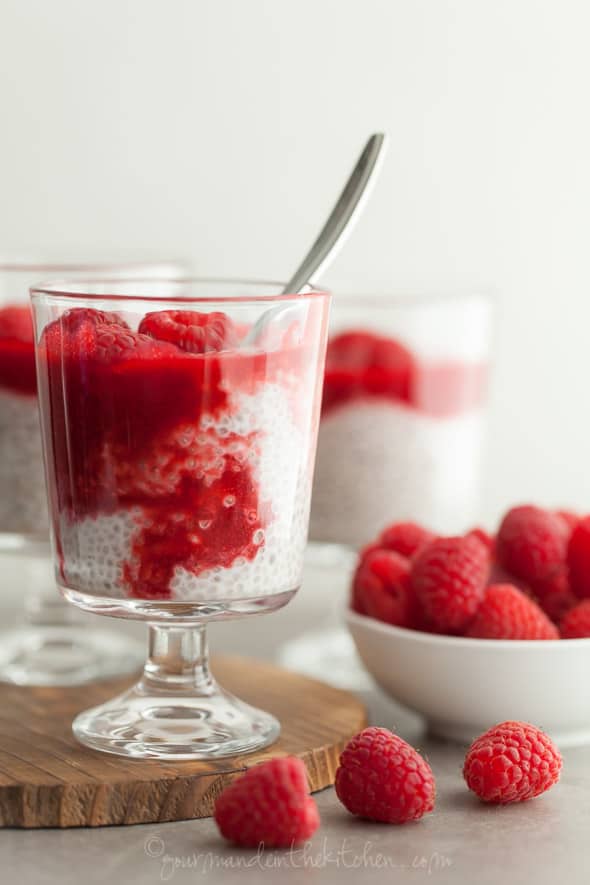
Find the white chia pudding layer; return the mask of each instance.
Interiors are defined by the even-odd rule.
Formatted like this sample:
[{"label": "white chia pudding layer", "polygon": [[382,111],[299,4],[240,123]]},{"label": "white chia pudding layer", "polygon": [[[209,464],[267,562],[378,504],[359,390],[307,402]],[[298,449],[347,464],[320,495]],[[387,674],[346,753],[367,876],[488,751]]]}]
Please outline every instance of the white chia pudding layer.
[{"label": "white chia pudding layer", "polygon": [[452,417],[434,417],[393,401],[366,399],[342,404],[323,416],[320,425],[311,514],[310,535],[313,540],[343,543],[358,547],[374,539],[387,524],[397,521],[414,521],[434,531],[449,532],[465,530],[473,520],[477,504],[481,441],[483,429],[483,410],[478,408]]}]

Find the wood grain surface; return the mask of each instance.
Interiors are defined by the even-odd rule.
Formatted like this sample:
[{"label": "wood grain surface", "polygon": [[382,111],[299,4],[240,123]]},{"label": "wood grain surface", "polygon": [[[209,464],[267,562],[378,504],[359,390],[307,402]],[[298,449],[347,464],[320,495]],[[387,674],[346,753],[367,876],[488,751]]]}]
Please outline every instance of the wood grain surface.
[{"label": "wood grain surface", "polygon": [[98,752],[80,745],[71,734],[71,721],[79,711],[107,700],[126,688],[132,680],[114,680],[69,688],[28,688],[0,684],[0,826],[33,828],[120,825],[189,819],[210,816],[216,796],[235,777],[250,766],[277,755],[296,755],[305,761],[312,792],[333,784],[339,753],[348,739],[366,725],[365,707],[354,696],[320,682],[253,659],[225,657],[213,660],[213,670],[221,684],[239,697],[274,714],[282,724],[281,736],[273,746],[252,754],[208,762],[139,761]]}]

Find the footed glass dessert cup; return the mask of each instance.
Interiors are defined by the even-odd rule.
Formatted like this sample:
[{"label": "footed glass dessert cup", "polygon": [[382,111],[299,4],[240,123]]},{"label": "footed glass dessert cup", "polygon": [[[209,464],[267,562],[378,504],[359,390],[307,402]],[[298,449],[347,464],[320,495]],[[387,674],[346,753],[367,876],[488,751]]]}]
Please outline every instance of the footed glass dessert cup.
[{"label": "footed glass dessert cup", "polygon": [[31,291],[35,318],[40,407],[57,582],[65,598],[86,611],[147,621],[150,633],[149,654],[141,680],[126,693],[77,717],[72,727],[79,741],[96,749],[133,757],[208,759],[252,751],[274,742],[280,729],[274,716],[249,706],[217,686],[208,667],[206,628],[208,622],[274,611],[287,603],[299,588],[306,544],[326,342],[329,296],[321,291],[285,297],[278,285],[219,280],[151,281],[96,280],[35,286]]},{"label": "footed glass dessert cup", "polygon": [[131,671],[140,665],[142,657],[136,641],[112,630],[90,627],[56,592],[52,574],[48,516],[37,395],[34,338],[29,291],[31,285],[50,275],[76,276],[100,273],[114,277],[137,276],[169,276],[181,272],[175,264],[149,262],[85,264],[64,263],[33,258],[0,260],[0,555],[11,556],[11,577],[24,604],[19,625],[0,632],[0,680],[25,685],[71,685]]}]

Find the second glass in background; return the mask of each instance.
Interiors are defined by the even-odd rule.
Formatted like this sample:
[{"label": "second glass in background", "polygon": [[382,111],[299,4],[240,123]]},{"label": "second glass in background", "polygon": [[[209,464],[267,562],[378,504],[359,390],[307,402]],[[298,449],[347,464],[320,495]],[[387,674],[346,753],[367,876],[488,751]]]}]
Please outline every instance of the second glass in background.
[{"label": "second glass in background", "polygon": [[340,624],[356,560],[355,550],[374,541],[386,526],[396,522],[415,522],[444,535],[463,532],[479,521],[492,324],[492,302],[484,295],[417,296],[335,296],[332,308],[312,502],[309,545],[306,554],[303,598],[313,598],[315,624],[324,619],[323,627],[286,642],[278,656],[283,665],[349,689],[367,690],[371,683],[357,659],[352,639]]},{"label": "second glass in background", "polygon": [[390,522],[415,521],[436,532],[450,534],[467,529],[478,516],[490,341],[490,302],[486,297],[473,295],[423,297],[335,297],[331,320],[313,497],[310,536],[314,541],[340,543],[358,547],[369,542]]}]

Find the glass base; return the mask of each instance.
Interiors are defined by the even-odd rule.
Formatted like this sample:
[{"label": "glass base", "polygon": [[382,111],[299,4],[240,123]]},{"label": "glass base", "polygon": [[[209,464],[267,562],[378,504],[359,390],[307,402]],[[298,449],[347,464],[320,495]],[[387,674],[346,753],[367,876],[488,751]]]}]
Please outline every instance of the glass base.
[{"label": "glass base", "polygon": [[177,691],[157,692],[141,683],[107,703],[83,712],[73,721],[73,733],[80,742],[94,749],[135,758],[162,758],[180,760],[214,759],[256,751],[271,744],[279,737],[280,723],[271,715],[248,705],[223,690],[213,682],[203,695],[187,692],[184,696]]},{"label": "glass base", "polygon": [[132,638],[110,631],[83,627],[79,624],[52,625],[30,624],[0,633],[0,681],[27,686],[63,686],[80,684],[132,672],[140,667],[144,659],[143,647]]}]

